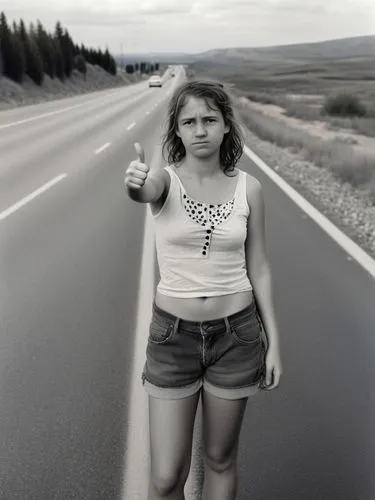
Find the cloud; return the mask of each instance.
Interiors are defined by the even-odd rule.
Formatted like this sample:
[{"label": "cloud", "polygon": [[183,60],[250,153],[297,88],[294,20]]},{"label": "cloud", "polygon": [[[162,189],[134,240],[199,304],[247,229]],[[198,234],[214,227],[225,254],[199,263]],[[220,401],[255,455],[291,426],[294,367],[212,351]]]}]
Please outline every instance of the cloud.
[{"label": "cloud", "polygon": [[149,1],[141,3],[138,10],[138,14],[142,15],[146,15],[177,14],[186,13],[190,11],[190,6],[183,2],[169,1],[158,2],[156,1]]},{"label": "cloud", "polygon": [[202,15],[206,12],[206,8],[203,2],[194,2],[191,7],[190,12],[191,15],[194,16],[198,16]]},{"label": "cloud", "polygon": [[208,19],[221,19],[225,17],[228,13],[228,11],[222,10],[218,10],[220,11],[208,12],[204,16]]},{"label": "cloud", "polygon": [[151,51],[178,51],[197,52],[219,47],[274,45],[326,39],[344,36],[352,36],[374,32],[375,1],[371,0],[261,0],[139,0],[49,0],[48,5],[46,0],[0,0],[1,6],[9,21],[23,19],[26,24],[40,20],[48,30],[53,30],[58,19],[73,37],[91,45],[108,45],[116,50],[122,41],[128,50]]},{"label": "cloud", "polygon": [[81,0],[49,0],[48,5],[45,0],[2,0],[2,10],[17,12],[21,14],[26,13],[35,17],[46,14],[56,16],[67,15],[72,20],[76,14],[81,18],[85,14],[88,18],[89,22],[93,22],[95,13],[99,18],[94,24],[102,24],[99,19],[102,15],[108,21],[112,15],[115,24],[119,24],[117,17],[134,16],[147,17],[165,15],[174,15],[179,16],[190,15],[194,17],[199,16],[204,16],[211,19],[229,16],[233,19],[241,19],[243,15],[265,15],[274,16],[279,14],[286,15],[300,15],[307,14],[322,15],[326,13],[335,13],[339,10],[343,13],[357,9],[363,12],[367,9],[369,14],[374,11],[374,4],[373,0],[318,0],[307,0],[303,1],[297,0],[145,0],[138,3],[134,0]]},{"label": "cloud", "polygon": [[28,0],[2,0],[2,10],[7,11],[19,12],[21,14],[34,15],[53,14],[57,17],[64,14],[68,15],[71,18],[76,15],[81,16],[85,13],[91,21],[94,15],[110,17],[123,16],[143,16],[173,14],[179,14],[190,11],[190,0],[188,2],[168,0],[161,0],[147,1],[139,3],[131,0],[105,0],[104,2],[101,0],[51,0],[47,3],[43,0],[34,0],[32,3]]}]

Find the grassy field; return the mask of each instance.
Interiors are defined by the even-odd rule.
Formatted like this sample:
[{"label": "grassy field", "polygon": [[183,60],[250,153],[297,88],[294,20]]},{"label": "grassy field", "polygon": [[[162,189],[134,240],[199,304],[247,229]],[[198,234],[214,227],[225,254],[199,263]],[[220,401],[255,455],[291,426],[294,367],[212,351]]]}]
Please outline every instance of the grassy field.
[{"label": "grassy field", "polygon": [[[246,98],[239,110],[241,118],[248,128],[260,138],[273,143],[283,148],[291,148],[293,152],[321,167],[328,168],[341,180],[369,191],[373,203],[375,204],[375,138],[375,84],[375,56],[359,56],[348,58],[316,58],[302,62],[303,57],[299,54],[298,60],[294,60],[284,51],[284,60],[274,56],[261,60],[259,56],[247,59],[233,58],[228,57],[219,62],[201,60],[189,66],[195,77],[202,77],[221,81],[230,85],[232,93],[236,96]],[[327,112],[326,103],[339,94],[344,93],[358,102],[362,113],[334,114]],[[322,134],[321,138],[309,132],[309,127],[315,128],[318,123],[322,129],[346,133],[346,140],[331,140]],[[367,145],[360,153],[349,145],[361,143],[361,137]],[[298,118],[304,126],[299,129],[292,125],[292,119]],[[276,106],[280,108],[279,117],[269,111]],[[263,105],[264,110],[259,108],[259,104]],[[291,118],[289,125],[287,117]]]},{"label": "grassy field", "polygon": [[245,105],[241,105],[238,110],[243,123],[256,135],[263,140],[271,142],[278,146],[299,154],[301,158],[311,162],[320,167],[329,168],[335,176],[344,182],[348,182],[354,187],[368,189],[371,201],[375,206],[375,156],[370,156],[355,153],[350,146],[337,141],[323,140],[313,136],[305,131],[287,127],[279,121],[252,109],[248,109]]},{"label": "grassy field", "polygon": [[[196,74],[201,74],[207,77],[234,84],[233,91],[238,95],[246,96],[250,99],[261,103],[278,105],[284,109],[285,114],[301,118],[305,120],[325,120],[333,127],[352,129],[371,137],[375,137],[375,56],[366,58],[356,58],[343,61],[328,61],[317,66],[316,61],[302,64],[289,60],[285,62],[248,62],[242,63],[228,59],[226,64],[219,65],[207,64],[203,61],[193,64],[192,68]],[[364,117],[350,117],[346,118],[331,116],[321,116],[321,108],[326,98],[333,96],[342,91],[355,95],[366,108],[368,114]]]}]

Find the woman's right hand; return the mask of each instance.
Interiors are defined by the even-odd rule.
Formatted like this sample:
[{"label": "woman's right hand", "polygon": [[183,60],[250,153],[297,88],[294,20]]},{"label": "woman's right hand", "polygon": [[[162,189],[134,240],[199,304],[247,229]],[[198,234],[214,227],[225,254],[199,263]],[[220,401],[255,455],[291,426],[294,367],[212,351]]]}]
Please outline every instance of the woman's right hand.
[{"label": "woman's right hand", "polygon": [[138,156],[137,160],[133,160],[129,165],[125,173],[125,181],[124,179],[125,186],[131,189],[139,189],[143,187],[147,179],[150,168],[145,162],[145,155],[144,151],[142,147],[139,143],[135,143],[134,146]]}]

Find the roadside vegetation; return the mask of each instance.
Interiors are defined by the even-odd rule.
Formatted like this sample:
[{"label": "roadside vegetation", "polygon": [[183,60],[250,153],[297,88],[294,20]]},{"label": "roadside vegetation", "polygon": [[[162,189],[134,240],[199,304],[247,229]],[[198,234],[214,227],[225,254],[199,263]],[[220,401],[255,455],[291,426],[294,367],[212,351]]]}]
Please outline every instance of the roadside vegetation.
[{"label": "roadside vegetation", "polygon": [[225,65],[204,65],[203,61],[193,66],[195,77],[202,76],[222,81],[227,84],[236,99],[239,115],[249,130],[261,139],[297,154],[303,159],[311,162],[320,167],[329,169],[337,178],[367,192],[375,206],[375,57],[357,57],[346,60],[342,57],[338,62],[327,61],[318,66],[316,61],[307,62],[302,65],[299,60],[271,61],[267,65],[267,60],[242,63],[234,59]]},{"label": "roadside vegetation", "polygon": [[132,84],[145,78],[155,71],[160,71],[159,63],[144,61],[133,61],[128,59],[125,65],[123,57],[119,60],[109,52],[108,48],[104,51],[76,44],[65,27],[57,20],[54,31],[48,33],[39,20],[26,26],[23,20],[9,22],[5,13],[0,11],[0,110],[25,104],[41,102],[105,88]]}]

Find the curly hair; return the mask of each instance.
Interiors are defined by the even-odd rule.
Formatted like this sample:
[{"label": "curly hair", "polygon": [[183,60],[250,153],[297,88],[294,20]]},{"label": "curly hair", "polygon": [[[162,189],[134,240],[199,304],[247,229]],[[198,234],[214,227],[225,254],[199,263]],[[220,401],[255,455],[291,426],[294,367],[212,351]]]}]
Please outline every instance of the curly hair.
[{"label": "curly hair", "polygon": [[211,81],[199,80],[195,80],[186,82],[179,86],[175,91],[169,102],[167,124],[166,131],[162,139],[162,155],[165,160],[164,152],[166,148],[168,152],[167,158],[168,164],[180,162],[186,156],[186,151],[181,139],[177,136],[176,131],[178,124],[178,119],[181,109],[185,105],[187,96],[192,96],[198,98],[203,98],[209,107],[208,99],[212,101],[220,111],[223,117],[225,125],[229,125],[229,132],[225,134],[220,147],[220,164],[224,172],[229,171],[233,171],[236,164],[243,154],[244,140],[239,125],[235,119],[231,97],[226,91],[221,83]]}]

